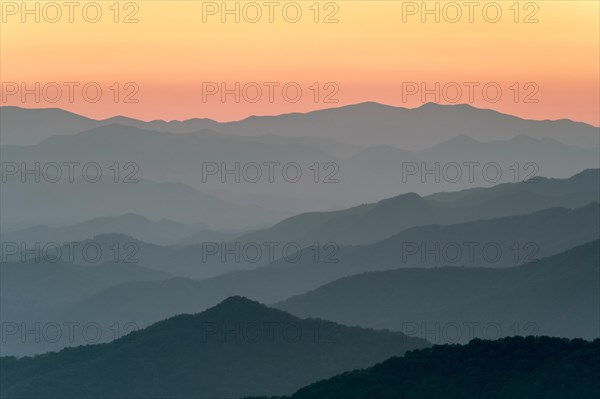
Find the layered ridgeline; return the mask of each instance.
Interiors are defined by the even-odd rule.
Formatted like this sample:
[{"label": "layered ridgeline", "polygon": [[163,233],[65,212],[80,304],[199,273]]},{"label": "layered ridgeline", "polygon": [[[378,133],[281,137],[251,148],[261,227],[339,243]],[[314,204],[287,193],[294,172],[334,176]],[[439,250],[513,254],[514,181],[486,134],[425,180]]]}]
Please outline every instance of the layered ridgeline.
[{"label": "layered ridgeline", "polygon": [[128,282],[166,279],[173,277],[164,273],[133,264],[102,263],[94,266],[82,266],[61,261],[54,262],[42,261],[37,262],[33,259],[26,262],[2,262],[0,269],[0,314],[2,323],[0,355],[30,355],[63,348],[63,347],[85,343],[88,330],[93,342],[102,342],[114,339],[123,334],[123,330],[130,331],[134,324],[130,323],[97,325],[96,323],[82,324],[70,317],[57,318],[56,313],[109,288]]},{"label": "layered ridgeline", "polygon": [[103,120],[95,120],[58,109],[27,109],[9,106],[0,107],[4,143],[25,145],[38,143],[48,137],[63,134],[75,134],[82,131],[117,123],[122,125],[163,132],[190,133],[205,129],[211,129],[224,133],[255,137],[267,134],[273,134],[291,137],[305,137],[318,136],[362,146],[376,142],[380,144],[402,147],[412,150],[418,150],[462,134],[467,135],[481,141],[502,140],[525,134],[537,139],[549,137],[571,145],[586,147],[598,147],[600,140],[596,127],[583,123],[566,120],[548,121],[527,120],[490,110],[478,109],[468,105],[440,105],[431,103],[412,109],[391,106],[370,102],[304,113],[295,113],[276,116],[253,116],[240,121],[220,123],[209,119],[196,118],[183,121],[164,121],[158,120],[146,122],[124,117],[116,117]]},{"label": "layered ridgeline", "polygon": [[40,317],[44,314],[48,314],[62,305],[69,304],[88,297],[92,293],[130,281],[158,280],[173,277],[164,273],[133,264],[122,264],[104,263],[94,266],[87,267],[65,262],[37,262],[33,260],[28,262],[4,262],[0,268],[0,285],[2,292],[1,312],[3,321],[10,321],[27,320],[32,316]]},{"label": "layered ridgeline", "polygon": [[[355,150],[356,154],[340,157],[339,153],[347,151],[345,145],[333,143],[318,137],[302,138],[285,138],[273,135],[251,138],[226,135],[209,130],[180,135],[117,125],[110,125],[75,134],[51,137],[39,144],[28,146],[1,146],[2,158],[33,170],[33,162],[40,162],[42,167],[51,162],[82,162],[74,171],[80,172],[81,166],[93,161],[104,167],[104,177],[136,177],[147,180],[180,182],[205,192],[217,192],[235,203],[233,193],[247,192],[252,203],[263,197],[278,210],[294,211],[293,203],[286,206],[274,197],[281,196],[311,209],[326,209],[337,204],[346,206],[393,195],[397,193],[414,191],[422,195],[438,191],[454,191],[469,187],[489,186],[500,183],[521,181],[540,176],[567,177],[587,168],[597,168],[600,164],[597,148],[570,146],[549,138],[535,139],[524,135],[505,140],[483,142],[464,135],[442,140],[434,146],[415,152],[391,146],[381,145]],[[54,167],[50,170],[44,177],[55,175]]]},{"label": "layered ridgeline", "polygon": [[[532,262],[536,267],[546,261],[540,259],[599,238],[599,207],[598,203],[575,209],[553,208],[529,214],[484,220],[453,225],[415,227],[373,245],[329,247],[308,247],[266,266],[246,271],[239,271],[200,281],[171,277],[215,275],[240,268],[257,267],[255,263],[237,263],[235,254],[228,254],[225,263],[219,250],[206,253],[207,246],[167,247],[147,244],[122,235],[106,235],[82,241],[75,252],[62,248],[62,255],[73,254],[78,264],[65,265],[35,260],[30,253],[24,265],[18,253],[7,257],[10,262],[2,264],[2,313],[4,322],[25,322],[29,329],[38,322],[77,322],[83,326],[89,323],[99,323],[104,331],[110,331],[113,326],[133,323],[141,327],[180,313],[196,312],[207,308],[232,295],[244,295],[270,304],[301,294],[343,277],[369,272],[396,269],[464,266],[468,268],[452,268],[427,271],[410,270],[398,272],[399,284],[408,276],[414,276],[409,288],[435,290],[439,282],[447,292],[477,293],[479,289],[491,295],[490,287],[505,281],[501,276],[518,276],[520,268],[498,271],[480,269],[504,268]],[[54,342],[21,340],[17,334],[4,341],[3,350],[11,354],[29,354],[58,349],[82,342],[66,340],[66,335]],[[401,320],[377,312],[389,310],[390,303],[373,311],[356,305],[350,314],[363,315],[362,310],[379,319],[348,319],[353,324],[389,321],[384,327],[401,329]],[[497,315],[509,314],[500,321],[520,321],[520,326],[500,326],[506,334],[513,330],[523,332],[532,320],[522,318],[513,306],[502,307],[500,300]],[[110,271],[125,271],[135,268],[155,273],[150,280],[146,274],[110,280],[110,284],[101,284],[97,276]],[[543,332],[557,331],[574,336],[590,333],[587,329],[576,323],[573,331],[560,329],[566,323],[556,318],[541,326]],[[82,258],[82,247],[98,245],[104,258],[96,264]],[[417,301],[427,310],[435,309],[429,294]],[[477,319],[467,321],[490,322],[483,313],[466,313]],[[402,301],[413,306],[420,293],[409,290],[413,295]],[[460,307],[462,296],[452,297],[438,296]],[[566,298],[565,304],[570,304],[579,295],[591,295],[591,291],[582,289],[573,298]],[[431,286],[420,285],[418,277],[432,277]],[[347,314],[336,308],[329,317],[336,319]],[[521,283],[541,284],[545,282],[535,278],[529,278]],[[62,301],[52,301],[43,293],[55,293]],[[537,323],[548,319],[541,313],[535,313]],[[443,283],[446,278],[458,284],[444,288]],[[114,261],[115,247],[120,249],[120,258]],[[80,279],[64,278],[74,272]],[[104,340],[113,338],[113,333],[103,335]],[[540,306],[555,306],[550,302],[541,302]],[[383,288],[374,292],[382,295],[387,291]],[[42,277],[49,271],[55,272],[48,278]],[[323,311],[331,308],[318,304]],[[332,306],[337,301],[324,301]],[[497,285],[498,289],[513,287]],[[544,301],[554,297],[539,297]],[[483,310],[473,305],[472,310]]]},{"label": "layered ridgeline", "polygon": [[287,219],[267,229],[251,232],[236,239],[240,242],[296,242],[306,245],[331,241],[340,245],[373,243],[389,237],[407,228],[432,224],[447,224],[512,215],[522,214],[557,206],[573,208],[597,202],[600,195],[600,169],[589,169],[566,179],[556,179],[538,178],[528,182],[502,184],[488,188],[469,189],[456,192],[440,193],[422,197],[414,193],[400,195],[377,202],[338,211],[304,213]]},{"label": "layered ridgeline", "polygon": [[430,346],[425,340],[414,338],[398,333],[349,327],[326,321],[310,319],[304,320],[241,297],[231,297],[205,312],[192,315],[179,315],[128,335],[109,344],[88,345],[30,358],[4,357],[0,359],[2,369],[0,394],[3,398],[20,397],[117,397],[140,398],[163,397],[232,398],[250,395],[273,395],[290,394],[304,385],[353,369],[367,367],[392,356],[402,356],[406,351]]},{"label": "layered ridgeline", "polygon": [[547,337],[528,337],[524,338],[507,338],[495,341],[473,340],[467,346],[445,345],[409,352],[402,358],[395,357],[368,369],[351,371],[306,387],[284,399],[362,399],[367,398],[390,399],[445,399],[449,398],[472,399],[526,399],[533,398],[556,399],[592,399],[600,396],[600,338],[590,342],[578,339],[572,340]]},{"label": "layered ridgeline", "polygon": [[600,242],[596,240],[554,256],[541,259],[537,262],[507,269],[465,268],[404,269],[365,273],[340,279],[305,294],[293,297],[274,306],[302,317],[320,317],[346,324],[375,328],[384,328],[422,337],[434,343],[457,342],[465,343],[474,338],[494,338],[510,335],[545,335],[592,339],[600,337],[600,285]]},{"label": "layered ridgeline", "polygon": [[211,230],[208,226],[201,223],[189,224],[163,219],[155,221],[133,213],[129,213],[117,216],[99,217],[79,223],[63,226],[36,225],[28,228],[4,233],[1,237],[3,241],[33,244],[38,243],[63,243],[92,238],[99,235],[116,233],[127,235],[148,243],[166,245],[180,243],[192,244],[204,241],[226,241],[232,239],[236,234],[232,232],[222,232]]},{"label": "layered ridgeline", "polygon": [[[181,279],[156,283],[133,283],[112,289],[98,297],[89,299],[96,312],[118,298],[120,305],[116,307],[114,315],[122,312],[123,317],[133,317],[137,314],[147,316],[162,309],[167,312],[175,310],[179,306],[192,303],[196,308],[210,306],[228,296],[240,294],[265,302],[270,303],[301,294],[342,277],[372,271],[413,267],[465,266],[494,268],[512,266],[534,261],[599,238],[598,215],[598,203],[574,210],[557,208],[522,216],[494,219],[457,225],[416,228],[409,233],[402,233],[376,244],[363,246],[331,248],[305,248],[300,252],[280,259],[267,266],[248,271],[235,272],[200,281],[188,281]],[[159,301],[152,298],[161,290],[172,302]],[[147,310],[138,308],[136,304],[143,302],[141,297],[153,304]],[[564,239],[562,233],[570,236],[568,240]],[[128,304],[135,307],[128,310]],[[562,232],[560,236],[552,232]]]},{"label": "layered ridgeline", "polygon": [[[267,228],[244,233],[230,233],[204,230],[205,225],[178,223],[166,220],[154,222],[137,215],[128,214],[117,217],[102,217],[75,225],[58,227],[39,226],[13,232],[3,229],[2,241],[23,244],[30,250],[37,242],[42,248],[47,244],[60,245],[68,240],[108,246],[102,250],[102,261],[112,261],[113,245],[135,245],[137,258],[142,265],[180,276],[195,278],[207,278],[226,272],[263,266],[277,259],[299,247],[329,245],[329,254],[343,246],[375,243],[397,234],[408,228],[435,224],[444,225],[523,214],[553,207],[581,207],[597,201],[600,195],[600,170],[587,170],[567,179],[538,179],[530,183],[502,184],[494,187],[435,194],[427,197],[421,197],[414,193],[402,195],[340,211],[306,213],[295,216]],[[565,230],[566,240],[551,234],[551,230],[544,228],[543,223],[554,223],[553,227],[567,228],[563,221],[567,214],[540,214],[520,223],[507,219],[503,224],[492,226],[466,226],[473,231],[491,227],[500,231],[500,237],[512,228],[521,244],[525,245],[524,239],[535,240],[540,249],[527,252],[536,256],[548,255],[592,239],[578,239],[589,232],[586,228]],[[401,237],[403,241],[425,241],[436,234],[434,228],[428,230],[413,230]],[[185,212],[185,206],[163,207],[164,199],[158,195],[155,204],[163,215]],[[80,210],[66,200],[57,198],[45,200],[60,203],[66,214],[77,214]],[[104,206],[97,205],[102,201],[101,187],[95,187],[98,197],[89,200],[97,213],[101,213]],[[375,258],[371,254],[361,261],[376,262],[384,258],[385,249],[379,246]],[[440,234],[462,234],[465,239],[472,238],[458,231],[446,231],[439,227],[436,240],[448,239]],[[41,201],[39,196],[16,200],[22,205]],[[547,230],[543,240],[534,234],[526,237],[528,230]],[[176,241],[182,245],[156,246],[155,242]],[[180,239],[193,229],[203,229],[187,238]],[[134,196],[129,202],[141,201],[152,208],[148,202]],[[488,238],[503,241],[496,235],[486,232]],[[580,218],[586,226],[594,227],[590,220]],[[222,213],[214,211],[211,218],[219,217]],[[512,264],[527,260],[517,257]],[[544,252],[545,246],[555,252]],[[75,263],[88,263],[84,258]],[[530,223],[536,227],[523,229]],[[229,213],[230,217],[237,218],[236,213]],[[425,231],[425,238],[419,236],[420,232]],[[225,254],[231,249],[237,254]],[[91,239],[103,234],[105,238]],[[398,257],[397,251],[392,251],[393,256]],[[268,245],[276,246],[272,252]],[[199,210],[196,215],[205,214]],[[117,233],[112,238],[109,233]]]},{"label": "layered ridgeline", "polygon": [[41,225],[68,225],[77,224],[96,218],[115,217],[130,213],[134,213],[151,220],[165,219],[180,223],[202,224],[222,228],[237,228],[275,222],[284,215],[253,205],[233,203],[199,191],[183,183],[157,182],[150,180],[138,179],[128,184],[121,179],[116,183],[111,176],[106,176],[106,168],[103,176],[98,182],[88,181],[81,177],[77,177],[70,183],[66,174],[56,182],[26,180],[23,184],[19,176],[13,176],[3,183],[0,193],[0,207],[3,216],[2,225],[3,233]]},{"label": "layered ridgeline", "polygon": [[[298,297],[276,305],[300,315],[328,317],[352,325],[373,326],[405,331],[412,334],[430,334],[429,340],[439,342],[464,341],[483,334],[491,336],[535,333],[594,338],[598,336],[598,296],[598,243],[594,242],[530,264],[507,269],[469,268],[440,268],[428,270],[401,269],[361,275],[338,281],[319,289],[318,277],[325,281],[325,273],[308,280],[318,267],[308,270],[299,267],[296,272],[286,274],[271,270],[247,272],[201,281],[175,279],[156,282],[133,282],[110,288],[79,303],[67,310],[61,319],[101,322],[105,325],[133,320],[144,325],[176,313],[206,308],[221,300],[223,296],[240,294],[253,298],[278,298],[269,302],[290,298],[290,292],[297,292]],[[328,269],[328,265],[320,264],[321,268]],[[331,281],[337,280],[330,274]]]},{"label": "layered ridgeline", "polygon": [[[213,236],[214,241],[190,245],[162,245],[150,244],[122,234],[105,234],[82,240],[42,242],[40,246],[41,258],[49,258],[55,253],[65,260],[86,266],[107,262],[136,264],[176,276],[200,279],[213,277],[233,271],[259,268],[270,263],[308,268],[312,264],[327,264],[330,271],[342,266],[346,273],[403,267],[429,267],[449,265],[501,267],[513,266],[557,253],[572,247],[599,238],[600,226],[595,222],[600,216],[600,207],[598,203],[593,203],[576,209],[552,208],[528,214],[488,219],[449,225],[432,225],[409,228],[386,239],[370,245],[351,246],[339,244],[335,241],[323,241],[317,249],[317,243],[303,247],[295,241],[248,241],[242,239],[225,242],[217,242],[218,235]],[[35,244],[24,244],[18,240],[10,241],[14,246],[9,246],[5,240],[6,261],[18,261],[22,259],[34,259]],[[51,242],[62,247],[52,249]],[[561,231],[561,235],[556,234],[557,229]],[[69,248],[76,245],[76,251]]]},{"label": "layered ridgeline", "polygon": [[[181,183],[205,194],[212,194],[229,203],[267,208],[282,217],[312,210],[340,209],[406,192],[415,192],[424,195],[439,191],[454,191],[464,188],[522,181],[535,176],[567,177],[584,169],[600,167],[597,130],[591,126],[569,122],[531,122],[471,108],[431,106],[401,112],[417,116],[414,124],[405,124],[408,119],[393,120],[380,126],[378,120],[366,119],[354,126],[348,122],[364,111],[369,117],[388,119],[386,114],[392,107],[364,104],[320,113],[275,117],[277,127],[262,125],[259,138],[253,132],[255,123],[264,118],[249,118],[246,123],[207,125],[201,123],[187,134],[169,133],[177,123],[139,123],[123,118],[91,123],[88,129],[73,131],[61,123],[52,135],[25,145],[2,145],[0,155],[6,163],[17,167],[17,176],[10,175],[5,189],[23,196],[36,194],[44,196],[52,188],[45,184],[38,184],[34,193],[12,183],[23,169],[31,170],[38,161],[42,170],[51,163],[80,162],[75,172],[81,178],[83,165],[94,163],[102,167],[104,180],[111,180],[118,170],[120,178],[133,176],[145,181]],[[93,208],[84,208],[83,195],[69,190],[69,186],[59,185],[73,204],[88,212],[68,220],[60,220],[61,213],[52,211],[61,204],[48,203],[36,217],[38,223],[74,223],[95,217],[135,212],[149,218],[170,218],[181,222],[186,220],[174,212],[155,214],[127,203],[128,207],[104,206],[105,214],[93,214]],[[8,144],[32,132],[15,133],[31,122],[19,120],[26,114],[36,114],[36,110],[3,109],[3,143]],[[236,211],[243,226],[228,226],[229,214],[208,212],[196,216],[191,208],[180,208],[196,221],[214,224],[222,217],[224,224],[213,227],[245,227],[258,222],[250,209]],[[451,117],[466,112],[480,119],[476,129],[467,122]],[[446,120],[425,133],[420,130],[434,119],[430,114],[443,115]],[[135,195],[130,190],[113,190],[112,199]],[[314,125],[315,131],[308,129],[307,121],[328,114],[332,115]],[[26,222],[26,215],[21,212],[10,216],[11,223]],[[52,110],[46,110],[46,133],[52,132]],[[369,143],[352,143],[352,139],[363,136],[369,130]],[[356,137],[349,132],[361,125],[365,126]],[[206,198],[196,206],[211,207],[211,201]],[[412,148],[411,141],[417,137],[420,148]],[[82,183],[76,186],[83,192],[91,187]],[[62,181],[66,179],[67,167],[62,165]],[[325,137],[336,131],[349,134]],[[568,136],[562,135],[566,125],[570,125]],[[510,124],[525,123],[520,129]],[[49,176],[55,176],[55,170],[51,166]],[[273,222],[266,213],[263,221]],[[334,116],[345,121],[330,120]]]}]

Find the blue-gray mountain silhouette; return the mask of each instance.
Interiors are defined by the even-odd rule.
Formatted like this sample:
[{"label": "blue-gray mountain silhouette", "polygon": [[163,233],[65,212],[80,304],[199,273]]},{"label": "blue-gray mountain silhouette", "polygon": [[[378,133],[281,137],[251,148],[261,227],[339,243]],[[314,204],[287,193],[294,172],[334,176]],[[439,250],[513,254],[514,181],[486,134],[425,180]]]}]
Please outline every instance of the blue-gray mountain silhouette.
[{"label": "blue-gray mountain silhouette", "polygon": [[52,135],[74,133],[99,126],[114,123],[125,124],[145,129],[179,133],[196,131],[208,128],[224,133],[252,136],[271,134],[290,136],[318,136],[358,145],[385,144],[412,150],[421,149],[462,134],[484,141],[509,139],[520,134],[526,134],[535,138],[551,137],[565,143],[581,146],[599,146],[600,140],[597,128],[587,124],[568,120],[544,121],[527,120],[491,110],[477,108],[467,105],[441,105],[429,103],[417,108],[410,109],[369,102],[305,113],[294,113],[275,116],[252,116],[240,121],[221,123],[208,119],[192,119],[185,121],[158,121],[144,122],[129,118],[119,117],[98,121],[57,109],[26,109],[15,107],[1,107],[2,129],[5,135],[5,144],[34,143]]},{"label": "blue-gray mountain silhouette", "polygon": [[592,399],[600,395],[600,380],[596,377],[600,372],[600,363],[598,355],[600,348],[600,338],[591,342],[578,339],[572,340],[558,338],[529,336],[525,338],[508,338],[494,341],[474,340],[465,346],[451,345],[435,346],[428,349],[413,351],[401,358],[395,357],[366,370],[356,370],[310,385],[283,399],[362,399],[367,398],[390,399],[443,399],[450,398],[473,399],[499,399],[532,398],[559,399],[569,398]]},{"label": "blue-gray mountain silhouette", "polygon": [[367,367],[394,355],[402,355],[405,351],[430,346],[425,340],[409,338],[405,334],[343,326],[326,321],[310,319],[304,320],[241,297],[231,297],[214,307],[198,314],[176,316],[130,334],[111,343],[66,349],[61,352],[20,359],[4,357],[0,359],[2,370],[1,397],[96,397],[100,396],[137,398],[154,397],[173,397],[220,398],[256,395],[290,394],[302,386],[350,369]]},{"label": "blue-gray mountain silhouette", "polygon": [[402,269],[359,274],[334,281],[307,293],[283,301],[275,306],[302,317],[320,317],[346,324],[408,332],[436,343],[453,342],[465,343],[474,338],[486,338],[507,335],[545,335],[594,339],[600,336],[600,288],[598,284],[600,277],[600,245],[598,240],[533,263],[506,269],[468,268]]}]

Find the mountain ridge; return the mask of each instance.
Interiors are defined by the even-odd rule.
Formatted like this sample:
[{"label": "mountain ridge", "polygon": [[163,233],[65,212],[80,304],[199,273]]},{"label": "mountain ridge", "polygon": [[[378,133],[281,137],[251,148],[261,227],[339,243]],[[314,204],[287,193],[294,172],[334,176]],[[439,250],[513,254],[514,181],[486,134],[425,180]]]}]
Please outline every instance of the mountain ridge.
[{"label": "mountain ridge", "polygon": [[[338,117],[341,113],[346,117],[353,114],[364,114],[379,117],[392,115],[397,118],[407,115],[422,117],[424,113],[440,114],[450,122],[446,126],[453,132],[447,138],[462,132],[453,125],[457,121],[454,115],[461,115],[460,119],[466,114],[471,117],[464,119],[473,120],[468,125],[473,127],[478,126],[481,118],[488,118],[492,124],[501,123],[508,127],[512,124],[534,126],[531,130],[536,138],[540,129],[547,129],[552,125],[558,126],[558,130],[550,135],[560,139],[559,131],[571,130],[583,146],[592,144],[598,146],[600,140],[592,125],[567,119],[547,120],[533,120],[502,113],[491,109],[477,108],[467,104],[427,104],[414,108],[406,108],[373,102],[364,102],[342,106],[309,111],[304,113],[291,113],[268,116],[251,116],[235,121],[219,122],[206,118],[195,118],[179,121],[141,121],[130,118],[117,116],[102,120],[96,120],[55,108],[37,108],[1,107],[0,112],[11,119],[11,123],[4,122],[5,131],[9,133],[14,125],[13,118],[9,113],[25,113],[37,110],[46,113],[59,110],[68,114],[70,118],[80,118],[78,128],[81,128],[81,117],[89,125],[112,123],[116,117],[119,122],[125,121],[136,126],[147,125],[165,131],[165,126],[176,132],[188,132],[209,127],[220,127],[225,132],[237,132],[246,131],[247,134],[254,135],[276,132],[280,128],[274,128],[273,121],[305,119],[322,119],[332,114]],[[516,134],[528,131],[524,127],[515,129],[502,128],[495,132],[496,137],[504,137],[498,132],[514,130]],[[14,144],[17,139],[23,141],[23,135],[19,136],[12,134],[5,138],[4,144]],[[368,144],[365,140],[354,134],[350,134],[352,144]],[[380,144],[400,143],[390,136],[382,135]],[[33,131],[40,128],[34,125],[27,128],[27,136],[31,136]],[[374,127],[389,131],[384,124],[376,123]],[[410,149],[416,149],[418,142],[411,139]],[[427,135],[421,138],[432,145],[431,136]],[[48,131],[54,134],[60,130],[47,126]],[[327,122],[325,126],[334,127],[337,123]],[[330,138],[341,137],[338,130],[337,134],[329,135]],[[31,138],[27,138],[29,144],[36,141]],[[305,135],[299,134],[297,130],[292,136]],[[425,124],[433,121],[426,118]],[[430,125],[424,130],[431,130]],[[588,132],[583,133],[582,129]]]},{"label": "mountain ridge", "polygon": [[[19,359],[8,357],[0,358],[2,365],[2,398],[22,395],[68,397],[112,396],[143,397],[160,395],[204,398],[233,397],[261,394],[280,394],[291,393],[305,384],[331,376],[348,369],[371,365],[394,355],[401,355],[407,350],[430,346],[425,340],[410,338],[403,334],[348,327],[322,320],[302,319],[239,296],[227,299],[202,313],[178,315],[133,332],[111,343],[65,349],[60,352]],[[173,368],[174,362],[186,366]],[[159,373],[160,379],[153,378]]]}]

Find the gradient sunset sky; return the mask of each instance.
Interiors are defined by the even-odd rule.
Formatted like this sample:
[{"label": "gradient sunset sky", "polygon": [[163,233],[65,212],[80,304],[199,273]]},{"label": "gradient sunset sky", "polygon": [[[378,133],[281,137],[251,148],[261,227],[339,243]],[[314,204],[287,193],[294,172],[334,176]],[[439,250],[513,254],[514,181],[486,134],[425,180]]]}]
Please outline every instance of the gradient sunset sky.
[{"label": "gradient sunset sky", "polygon": [[[40,22],[34,21],[35,15],[22,15],[21,2],[2,1],[0,74],[3,87],[2,105],[15,105],[29,108],[58,107],[95,118],[124,115],[141,119],[181,119],[207,117],[221,121],[240,119],[250,115],[271,115],[289,112],[300,112],[367,101],[373,101],[412,108],[424,103],[420,95],[403,96],[403,81],[432,87],[454,82],[464,88],[458,101],[531,119],[570,119],[600,126],[600,38],[598,1],[496,1],[502,14],[496,18],[493,2],[476,2],[471,23],[465,2],[457,1],[463,16],[453,24],[457,9],[447,6],[448,2],[426,2],[429,8],[440,7],[440,22],[435,22],[433,13],[422,23],[422,2],[384,1],[354,1],[318,2],[319,15],[315,22],[315,1],[296,1],[303,15],[292,24],[298,6],[276,1],[272,23],[263,1],[256,1],[264,15],[256,24],[244,19],[243,8],[249,1],[227,2],[228,8],[240,7],[240,22],[236,23],[232,14],[222,23],[220,10],[223,2],[181,1],[153,1],[119,2],[119,22],[115,22],[115,1],[97,1],[103,14],[96,24],[83,19],[82,9],[88,2],[80,2],[73,15],[74,22],[69,22],[66,7],[61,6],[62,16],[56,24],[46,20],[55,18],[55,10],[42,2],[26,2],[31,10],[39,3]],[[6,91],[14,83],[32,88],[37,81],[42,86],[49,82],[97,83],[104,91],[97,103],[85,101],[77,87],[71,104],[65,91],[57,102],[35,101],[34,96],[9,95]],[[229,88],[253,81],[264,87],[262,98],[256,104],[242,99],[237,104],[231,94],[224,103],[218,94],[203,100],[203,82],[225,83]],[[289,82],[296,82],[304,91],[296,104],[284,99],[280,87]],[[481,87],[490,83],[503,90],[498,102],[485,101]],[[123,95],[133,92],[134,86],[124,86],[132,81],[140,89],[134,96],[138,103],[123,103]],[[277,82],[273,102],[269,102],[265,82]],[[478,83],[471,102],[464,82]],[[115,82],[119,83],[121,98],[116,102],[110,88]],[[124,18],[132,13],[136,23],[123,23]],[[246,17],[254,18],[256,8],[248,7]],[[324,102],[324,96],[337,90],[330,103]],[[321,97],[315,102],[315,81]],[[90,20],[94,18],[95,8],[88,8]],[[527,95],[538,102],[523,102]],[[514,98],[517,85],[520,91],[518,101]],[[283,15],[284,6],[288,11],[288,22]],[[436,101],[430,94],[424,101]],[[456,96],[449,85],[449,96]],[[331,23],[323,22],[329,14]]]}]

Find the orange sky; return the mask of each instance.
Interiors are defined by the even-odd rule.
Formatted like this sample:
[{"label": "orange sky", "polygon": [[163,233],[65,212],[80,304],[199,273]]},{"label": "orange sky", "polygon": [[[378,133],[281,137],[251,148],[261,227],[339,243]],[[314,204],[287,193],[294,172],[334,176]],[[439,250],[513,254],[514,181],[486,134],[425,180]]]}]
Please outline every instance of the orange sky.
[{"label": "orange sky", "polygon": [[[322,1],[315,7],[315,1],[273,2],[271,23],[267,1],[229,1],[226,7],[239,10],[239,23],[234,12],[222,23],[222,1],[121,1],[75,2],[71,21],[66,2],[26,2],[31,14],[24,13],[21,2],[1,1],[0,68],[2,87],[1,104],[28,107],[59,107],[99,119],[119,114],[144,119],[183,119],[193,117],[207,117],[219,120],[239,119],[252,114],[263,115],[323,108],[365,101],[375,101],[412,108],[428,101],[465,103],[534,119],[572,119],[600,126],[599,1],[516,1],[475,2],[470,23],[467,2],[427,1],[427,9],[439,8],[439,22],[435,21],[436,14],[422,15],[422,2],[384,1]],[[231,93],[221,100],[221,83],[233,90],[239,82],[239,103]],[[422,98],[423,84],[431,93]],[[124,102],[129,93],[136,103]],[[262,17],[253,23],[259,9]],[[125,23],[126,16],[138,22]],[[69,99],[69,81],[74,95]],[[302,15],[293,23],[298,9]],[[24,88],[32,91],[23,97]],[[219,90],[211,96],[208,89]],[[96,98],[96,88],[103,90]],[[295,98],[298,87],[303,92]]]}]

